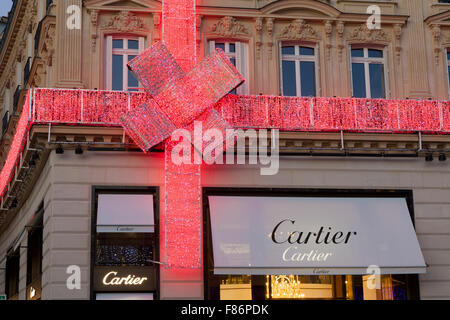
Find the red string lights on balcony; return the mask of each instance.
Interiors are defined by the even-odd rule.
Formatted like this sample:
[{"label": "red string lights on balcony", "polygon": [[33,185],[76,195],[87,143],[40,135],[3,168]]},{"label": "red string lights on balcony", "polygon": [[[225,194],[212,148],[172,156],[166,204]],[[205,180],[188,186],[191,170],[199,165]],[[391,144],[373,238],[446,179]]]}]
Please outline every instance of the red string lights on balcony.
[{"label": "red string lights on balcony", "polygon": [[[440,134],[450,134],[450,101],[424,100],[399,100],[377,99],[343,98],[309,98],[266,96],[247,96],[227,95],[218,102],[214,107],[233,128],[275,128],[285,131],[346,131],[386,133],[425,132]],[[56,89],[35,89],[34,110],[33,122],[48,123],[120,126],[120,118],[128,112],[151,100],[151,95],[146,93],[128,93],[112,91],[66,90]]]},{"label": "red string lights on balcony", "polygon": [[1,195],[2,203],[8,189],[9,184],[14,177],[15,172],[18,165],[21,160],[21,154],[26,142],[28,131],[31,125],[31,121],[29,121],[29,116],[30,94],[28,93],[26,97],[22,112],[18,121],[16,129],[9,151],[2,169],[0,175],[0,191]]}]

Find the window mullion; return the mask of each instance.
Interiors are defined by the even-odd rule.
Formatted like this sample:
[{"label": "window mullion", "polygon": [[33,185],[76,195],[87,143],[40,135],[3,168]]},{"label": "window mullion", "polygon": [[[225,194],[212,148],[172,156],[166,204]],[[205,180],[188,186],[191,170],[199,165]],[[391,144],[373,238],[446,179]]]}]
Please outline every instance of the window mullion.
[{"label": "window mullion", "polygon": [[372,97],[371,93],[370,80],[370,73],[369,62],[368,62],[364,63],[365,78],[366,86],[366,96],[367,98],[371,98]]},{"label": "window mullion", "polygon": [[300,66],[300,62],[301,61],[297,60],[295,62],[295,77],[297,81],[296,82],[296,94],[297,96],[301,96],[301,78],[300,73],[301,71]]},{"label": "window mullion", "polygon": [[123,86],[122,90],[124,91],[128,91],[128,74],[127,70],[128,54],[124,54],[123,57]]},{"label": "window mullion", "polygon": [[112,36],[107,36],[106,39],[106,52],[105,57],[106,63],[105,74],[106,80],[104,84],[107,90],[112,90],[112,73],[113,65],[112,60],[113,56],[112,41]]}]

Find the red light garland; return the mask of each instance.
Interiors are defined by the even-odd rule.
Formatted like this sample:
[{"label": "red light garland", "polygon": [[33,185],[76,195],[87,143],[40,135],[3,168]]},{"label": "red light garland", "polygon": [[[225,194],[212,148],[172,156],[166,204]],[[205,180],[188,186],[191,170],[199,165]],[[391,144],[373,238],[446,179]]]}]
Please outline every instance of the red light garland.
[{"label": "red light garland", "polygon": [[[247,96],[227,95],[218,102],[214,107],[232,128],[275,128],[285,131],[350,131],[386,133],[425,132],[439,134],[450,134],[450,101],[424,100],[399,100],[377,99],[343,98],[308,98],[265,96]],[[116,91],[63,90],[59,89],[35,89],[35,97],[33,105],[34,113],[33,123],[47,123],[120,126],[121,122],[120,118],[126,114],[128,110],[138,109],[144,104],[151,104],[151,95],[146,93],[127,93]]]},{"label": "red light garland", "polygon": [[20,117],[17,124],[16,131],[13,138],[10,149],[3,167],[0,174],[0,185],[1,195],[2,201],[5,196],[8,189],[8,185],[14,177],[15,170],[20,161],[20,157],[23,149],[25,145],[28,132],[31,125],[31,121],[29,121],[30,92],[28,92]]}]

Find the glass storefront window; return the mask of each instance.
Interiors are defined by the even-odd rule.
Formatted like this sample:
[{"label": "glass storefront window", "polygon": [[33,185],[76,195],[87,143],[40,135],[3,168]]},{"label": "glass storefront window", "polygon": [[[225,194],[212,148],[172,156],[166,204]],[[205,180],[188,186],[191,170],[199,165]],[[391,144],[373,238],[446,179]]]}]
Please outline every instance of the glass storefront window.
[{"label": "glass storefront window", "polygon": [[153,246],[154,242],[154,234],[148,233],[98,233],[97,238],[96,259],[95,264],[98,266],[152,266],[154,258],[154,250]]},{"label": "glass storefront window", "polygon": [[93,282],[91,294],[91,299],[106,300],[121,300],[152,299],[157,298],[158,266],[157,262],[159,258],[157,246],[159,242],[156,225],[155,204],[156,190],[152,188],[141,188],[109,189],[103,190],[99,187],[96,191],[95,202],[95,210],[93,214],[93,224],[94,222],[92,247],[93,253],[93,270],[92,274]]},{"label": "glass storefront window", "polygon": [[[381,248],[404,241],[400,248],[406,249],[417,240],[412,223],[408,230],[398,233],[399,229],[409,225],[411,216],[408,205],[411,198],[399,192],[394,198],[378,191],[375,195],[368,193],[350,194],[346,192],[313,190],[279,190],[270,189],[266,192],[252,189],[212,189],[206,191],[205,220],[205,299],[214,300],[414,300],[419,298],[417,273],[405,269],[412,266],[406,265],[401,268],[389,268],[397,264],[391,259],[379,267],[373,265],[369,268],[359,267],[363,258],[382,262],[377,254],[385,254],[385,250],[370,252],[370,257],[365,256],[361,240],[346,254],[347,247],[343,247],[344,242],[337,242],[331,239],[344,235],[342,231],[324,234],[315,227],[325,225],[330,231],[334,225],[339,225],[343,231],[346,224],[355,228],[351,235],[374,234],[366,248],[377,243],[378,233],[371,233],[367,230],[385,230],[384,223],[376,226],[372,223],[366,227],[360,221],[390,221],[378,217],[378,213],[388,212],[392,222],[383,234]],[[310,257],[312,252],[320,251],[345,255],[345,261],[336,260],[332,263]],[[298,228],[279,229],[280,221],[291,226],[297,223]],[[422,257],[420,250],[410,250],[412,256]],[[286,255],[293,248],[304,255]],[[394,205],[391,212],[385,208],[390,204]],[[307,240],[317,235],[312,245]],[[288,257],[297,257],[291,265]],[[356,223],[348,216],[358,217]],[[389,257],[398,257],[400,251]],[[344,203],[345,210],[338,209]],[[368,208],[380,210],[368,212]],[[397,228],[391,228],[397,222]],[[420,268],[413,271],[421,272]],[[308,260],[303,260],[306,255]]]},{"label": "glass storefront window", "polygon": [[207,299],[218,300],[304,300],[310,299],[319,300],[328,300],[332,299],[345,300],[407,300],[408,296],[407,275],[380,275],[380,289],[372,289],[366,282],[371,280],[365,275],[338,275],[334,276],[294,275],[268,275],[262,276],[252,275],[213,275],[209,273]]}]

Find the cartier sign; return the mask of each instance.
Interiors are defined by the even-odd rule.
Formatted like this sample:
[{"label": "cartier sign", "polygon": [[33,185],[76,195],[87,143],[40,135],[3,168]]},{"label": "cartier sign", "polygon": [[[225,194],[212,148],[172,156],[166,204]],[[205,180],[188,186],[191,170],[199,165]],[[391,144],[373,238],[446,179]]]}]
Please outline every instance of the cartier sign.
[{"label": "cartier sign", "polygon": [[376,265],[380,267],[382,273],[419,273],[425,271],[425,264],[413,226],[405,198],[357,197],[283,197],[209,196],[211,231],[215,274],[366,274],[369,266]]},{"label": "cartier sign", "polygon": [[95,267],[94,276],[94,290],[99,291],[118,291],[122,292],[127,291],[151,291],[155,290],[155,271],[153,267],[111,267]]}]

